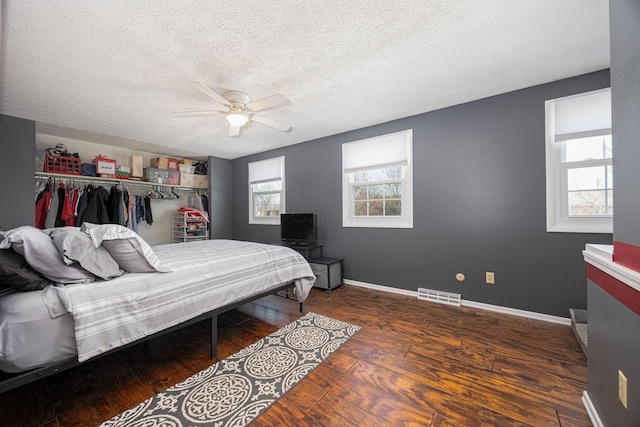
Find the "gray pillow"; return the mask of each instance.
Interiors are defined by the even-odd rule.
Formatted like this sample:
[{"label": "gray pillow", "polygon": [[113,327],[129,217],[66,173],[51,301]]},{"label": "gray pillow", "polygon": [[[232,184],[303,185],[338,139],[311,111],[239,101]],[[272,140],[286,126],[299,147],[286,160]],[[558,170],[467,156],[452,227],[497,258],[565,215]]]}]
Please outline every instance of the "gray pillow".
[{"label": "gray pillow", "polygon": [[105,248],[122,269],[128,272],[134,273],[157,272],[170,272],[172,269],[162,265],[155,253],[146,241],[136,233],[126,227],[116,224],[99,224],[83,223],[81,229],[91,237],[93,244],[97,247],[101,245]]},{"label": "gray pillow", "polygon": [[41,290],[51,282],[46,278],[30,267],[24,257],[16,252],[12,249],[2,249],[0,252],[0,288],[9,287],[21,291]]},{"label": "gray pillow", "polygon": [[65,264],[70,265],[76,262],[84,269],[103,279],[108,280],[121,276],[124,272],[119,266],[106,249],[101,246],[95,247],[92,240],[89,235],[74,227],[53,228],[49,233],[53,241],[59,252],[63,257]]},{"label": "gray pillow", "polygon": [[7,231],[0,231],[0,249],[7,249],[11,248],[16,252],[23,255],[29,265],[35,270],[52,281],[62,283],[89,283],[95,281],[95,276],[77,264],[67,265],[50,237],[37,228],[30,226],[23,226]]}]

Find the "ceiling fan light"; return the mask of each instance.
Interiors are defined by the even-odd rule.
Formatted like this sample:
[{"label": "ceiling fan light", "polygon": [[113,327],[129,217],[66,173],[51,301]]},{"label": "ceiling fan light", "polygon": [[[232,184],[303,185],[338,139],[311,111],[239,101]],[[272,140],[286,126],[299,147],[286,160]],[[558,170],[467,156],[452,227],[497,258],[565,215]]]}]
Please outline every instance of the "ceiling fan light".
[{"label": "ceiling fan light", "polygon": [[226,117],[227,121],[232,125],[238,127],[240,127],[246,124],[248,120],[247,116],[243,114],[235,112],[231,112],[226,115]]}]

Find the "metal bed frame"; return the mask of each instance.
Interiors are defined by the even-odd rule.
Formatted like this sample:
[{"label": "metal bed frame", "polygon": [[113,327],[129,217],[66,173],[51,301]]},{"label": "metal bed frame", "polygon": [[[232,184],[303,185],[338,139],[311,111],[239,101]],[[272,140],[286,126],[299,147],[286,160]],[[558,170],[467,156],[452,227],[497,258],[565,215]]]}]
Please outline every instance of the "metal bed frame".
[{"label": "metal bed frame", "polygon": [[[293,286],[293,283],[288,283],[246,298],[217,308],[188,320],[184,322],[101,354],[84,362],[80,362],[76,359],[69,360],[49,367],[38,368],[24,372],[12,374],[7,374],[0,372],[0,393],[37,381],[82,364],[113,353],[132,346],[151,340],[160,336],[180,329],[207,319],[211,319],[211,359],[216,358],[217,352],[217,316],[245,304],[267,296],[273,294],[287,299],[294,300],[289,294],[289,289]],[[299,312],[303,313],[303,303],[299,301]],[[286,291],[285,295],[278,293],[282,291]]]}]

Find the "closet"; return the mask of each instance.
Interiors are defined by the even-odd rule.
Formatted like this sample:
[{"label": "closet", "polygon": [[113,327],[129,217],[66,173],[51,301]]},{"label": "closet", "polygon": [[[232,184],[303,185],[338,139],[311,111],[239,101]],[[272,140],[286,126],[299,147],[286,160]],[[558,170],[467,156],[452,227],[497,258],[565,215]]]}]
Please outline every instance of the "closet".
[{"label": "closet", "polygon": [[79,226],[84,222],[120,224],[138,232],[138,225],[150,226],[154,223],[152,200],[174,200],[185,206],[189,204],[194,195],[200,200],[208,197],[206,190],[183,187],[175,185],[156,184],[142,181],[36,172],[35,200],[36,220],[35,225],[39,228],[48,228],[64,226]]}]

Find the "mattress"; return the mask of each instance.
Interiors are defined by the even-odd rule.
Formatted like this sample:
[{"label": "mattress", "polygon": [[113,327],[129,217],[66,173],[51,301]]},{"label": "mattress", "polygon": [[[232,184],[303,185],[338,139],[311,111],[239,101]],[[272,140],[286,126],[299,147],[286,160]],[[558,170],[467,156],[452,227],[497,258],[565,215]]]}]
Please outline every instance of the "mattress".
[{"label": "mattress", "polygon": [[0,297],[0,370],[10,373],[20,372],[37,367],[51,366],[75,357],[77,353],[72,316],[68,312],[52,319],[43,300],[41,291],[31,291],[29,292],[17,292]]},{"label": "mattress", "polygon": [[129,273],[109,281],[99,281],[88,284],[52,285],[41,291],[14,293],[0,298],[0,369],[6,372],[17,372],[58,363],[76,357],[82,362],[105,352],[153,334],[228,304],[234,303],[290,282],[295,283],[298,300],[303,302],[313,284],[315,277],[307,261],[297,252],[285,247],[229,240],[210,240],[196,242],[162,245],[153,248],[161,263],[173,271],[164,273]]}]

